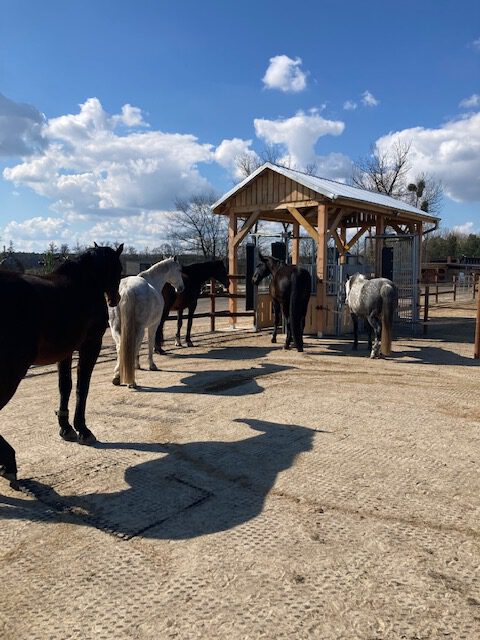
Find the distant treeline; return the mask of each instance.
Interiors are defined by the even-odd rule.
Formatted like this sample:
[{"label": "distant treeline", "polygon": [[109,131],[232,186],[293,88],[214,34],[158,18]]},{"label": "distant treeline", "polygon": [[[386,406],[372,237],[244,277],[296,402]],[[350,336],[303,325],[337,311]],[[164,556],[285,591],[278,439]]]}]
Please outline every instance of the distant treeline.
[{"label": "distant treeline", "polygon": [[464,256],[473,257],[480,257],[480,234],[467,234],[451,230],[443,230],[425,236],[423,242],[423,253],[425,262],[434,261],[446,261],[448,257],[460,259]]}]

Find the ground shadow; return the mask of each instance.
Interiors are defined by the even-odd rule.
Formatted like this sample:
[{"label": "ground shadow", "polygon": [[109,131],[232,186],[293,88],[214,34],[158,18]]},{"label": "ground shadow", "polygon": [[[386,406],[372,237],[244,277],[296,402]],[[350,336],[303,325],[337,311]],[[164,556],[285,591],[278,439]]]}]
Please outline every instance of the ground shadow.
[{"label": "ground shadow", "polygon": [[[264,388],[258,384],[257,379],[266,376],[271,375],[295,368],[291,366],[263,363],[259,366],[240,369],[189,371],[187,376],[181,379],[181,385],[174,385],[166,387],[155,387],[140,384],[137,391],[151,393],[186,393],[236,396],[251,395],[263,392]],[[178,374],[177,370],[160,369],[164,374],[169,372]]]},{"label": "ground shadow", "polygon": [[[97,443],[97,448],[108,451],[125,450],[160,452],[162,456],[125,469],[124,478],[129,487],[118,491],[106,492],[112,481],[111,466],[105,464],[105,475],[96,469],[95,492],[81,494],[69,487],[81,486],[88,468],[66,469],[52,476],[49,484],[35,480],[19,481],[23,490],[28,490],[37,500],[28,500],[23,497],[0,497],[0,519],[26,519],[32,521],[68,521],[79,525],[95,527],[127,539],[136,536],[158,539],[186,539],[233,528],[254,518],[262,511],[266,495],[272,489],[279,473],[289,468],[300,453],[311,450],[314,435],[324,431],[297,425],[288,425],[252,419],[237,419],[257,433],[245,439],[233,442],[215,441],[193,442],[184,444],[112,443]],[[106,462],[112,464],[113,455],[106,455]],[[62,496],[53,487],[62,487]]]},{"label": "ground shadow", "polygon": [[233,346],[213,348],[206,352],[198,353],[191,351],[187,353],[182,353],[182,348],[178,347],[167,351],[165,355],[156,355],[160,368],[164,357],[171,357],[175,359],[202,359],[225,360],[235,361],[242,360],[252,360],[265,357],[269,353],[277,347],[245,346]]},{"label": "ground shadow", "polygon": [[[480,363],[473,358],[473,344],[472,346],[472,358],[461,355],[439,346],[425,346],[418,344],[413,339],[407,350],[402,347],[394,342],[392,346],[393,352],[386,358],[389,360],[396,360],[400,364],[418,364],[478,367]],[[362,344],[360,343],[357,351],[353,351],[351,343],[345,341],[341,341],[326,346],[326,350],[317,355],[330,356],[347,355],[353,357],[368,358],[370,353],[366,343]]]}]

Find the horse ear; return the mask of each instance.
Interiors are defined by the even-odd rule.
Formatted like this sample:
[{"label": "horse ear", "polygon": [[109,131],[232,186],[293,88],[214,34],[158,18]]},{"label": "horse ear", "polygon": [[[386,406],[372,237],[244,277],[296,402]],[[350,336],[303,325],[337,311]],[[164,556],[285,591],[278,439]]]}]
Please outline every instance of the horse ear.
[{"label": "horse ear", "polygon": [[124,247],[124,243],[122,243],[117,247],[116,252],[117,256],[119,256],[123,251]]},{"label": "horse ear", "polygon": [[259,252],[258,255],[260,260],[265,263],[266,261],[266,257],[264,256]]},{"label": "horse ear", "polygon": [[173,258],[174,261],[177,262],[178,262],[177,255],[174,255]]},{"label": "horse ear", "polygon": [[97,248],[100,246],[94,241],[94,247]]}]

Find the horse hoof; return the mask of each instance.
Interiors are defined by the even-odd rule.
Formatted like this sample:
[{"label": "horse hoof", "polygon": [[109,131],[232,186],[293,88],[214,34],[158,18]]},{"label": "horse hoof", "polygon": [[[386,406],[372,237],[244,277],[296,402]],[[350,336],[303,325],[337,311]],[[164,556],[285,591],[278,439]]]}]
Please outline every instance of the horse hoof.
[{"label": "horse hoof", "polygon": [[290,345],[286,345],[286,343],[283,348],[285,350],[290,350]]},{"label": "horse hoof", "polygon": [[128,388],[131,389],[138,389],[138,386],[136,382],[133,383],[129,384],[128,383]]},{"label": "horse hoof", "polygon": [[272,337],[271,339],[271,343],[275,343],[277,342],[276,337]]},{"label": "horse hoof", "polygon": [[121,377],[117,376],[112,379],[112,384],[116,386],[120,386],[120,378]]},{"label": "horse hoof", "polygon": [[194,345],[191,341],[187,341],[187,343],[186,343],[188,347],[194,347]]},{"label": "horse hoof", "polygon": [[303,352],[304,351],[303,347],[297,347],[297,351],[299,352]]},{"label": "horse hoof", "polygon": [[78,439],[76,431],[71,427],[62,427],[59,432],[60,437],[66,441],[72,442],[76,442]]},{"label": "horse hoof", "polygon": [[158,371],[158,367],[153,363],[153,364],[149,366],[149,370],[152,371]]},{"label": "horse hoof", "polygon": [[84,433],[79,433],[78,438],[78,443],[84,445],[90,445],[96,442],[97,440],[93,433],[89,430],[87,429]]},{"label": "horse hoof", "polygon": [[15,472],[10,472],[6,471],[6,469],[4,465],[0,465],[0,476],[6,478],[4,479],[8,480],[11,488],[18,491],[20,489],[19,485],[17,481],[17,473]]},{"label": "horse hoof", "polygon": [[157,345],[154,349],[154,353],[162,355],[165,355],[166,353],[163,349],[162,347],[157,347]]},{"label": "horse hoof", "polygon": [[175,344],[176,347],[182,347],[182,344],[180,342],[176,341]]}]

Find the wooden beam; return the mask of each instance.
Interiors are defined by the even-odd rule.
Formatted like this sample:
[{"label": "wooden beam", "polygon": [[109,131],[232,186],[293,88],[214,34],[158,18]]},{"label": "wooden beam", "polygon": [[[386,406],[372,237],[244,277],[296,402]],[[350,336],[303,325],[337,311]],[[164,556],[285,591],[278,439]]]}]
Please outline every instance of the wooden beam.
[{"label": "wooden beam", "polygon": [[[237,214],[232,210],[229,215],[228,240],[228,250],[229,270],[229,274],[238,274],[238,269],[237,246],[235,243],[235,238],[237,234]],[[229,297],[229,310],[231,314],[237,313],[237,299],[234,297]],[[229,293],[232,294],[236,294],[238,289],[237,284],[237,278],[230,278]],[[233,314],[230,318],[230,323],[234,329],[235,326],[235,317]]]},{"label": "wooden beam", "polygon": [[336,229],[333,230],[329,229],[329,233],[334,240],[336,244],[338,250],[341,256],[343,256],[346,252],[346,248],[337,233]]},{"label": "wooden beam", "polygon": [[293,228],[292,251],[292,264],[297,265],[299,261],[299,244],[300,226],[299,222],[295,220],[293,223]]},{"label": "wooden beam", "polygon": [[245,222],[241,230],[237,233],[233,239],[233,243],[236,248],[247,235],[251,228],[255,223],[258,219],[261,213],[259,209],[255,210]]},{"label": "wooden beam", "polygon": [[387,221],[387,225],[392,227],[399,235],[405,235],[406,233],[406,231],[401,228],[399,224],[396,223],[391,221]]},{"label": "wooden beam", "polygon": [[346,251],[349,251],[355,244],[364,234],[370,227],[368,226],[370,225],[363,225],[359,230],[350,240],[347,244],[346,247]]},{"label": "wooden beam", "polygon": [[317,255],[317,336],[322,337],[327,328],[326,324],[327,320],[326,311],[326,289],[327,267],[327,250],[328,228],[328,216],[326,204],[318,204],[317,223],[318,238]]},{"label": "wooden beam", "polygon": [[338,212],[333,223],[331,224],[329,228],[329,232],[333,235],[337,228],[339,223],[343,217],[344,213],[341,208],[337,208],[335,212]]},{"label": "wooden beam", "polygon": [[[292,206],[288,206],[288,210],[294,218],[308,233],[317,243],[319,239],[319,235],[312,225],[308,222],[296,208]],[[325,208],[324,204],[321,206]]]}]

